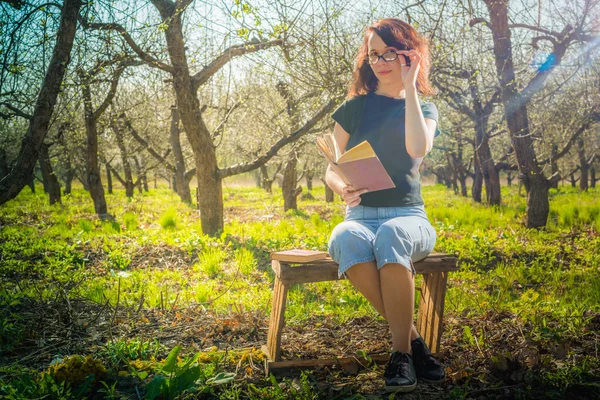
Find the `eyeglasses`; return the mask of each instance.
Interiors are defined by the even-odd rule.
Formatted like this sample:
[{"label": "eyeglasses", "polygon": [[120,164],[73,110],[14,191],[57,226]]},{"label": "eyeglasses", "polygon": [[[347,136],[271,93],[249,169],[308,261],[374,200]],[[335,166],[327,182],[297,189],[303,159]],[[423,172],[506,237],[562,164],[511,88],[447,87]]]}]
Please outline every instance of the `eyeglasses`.
[{"label": "eyeglasses", "polygon": [[[370,54],[367,59],[369,64],[373,65],[378,63],[379,59],[383,58],[386,62],[390,62],[394,61],[398,58],[399,54],[392,50],[390,50],[380,55],[378,55],[375,53]],[[401,55],[405,58],[406,64],[406,66],[411,66],[409,58],[403,54]]]},{"label": "eyeglasses", "polygon": [[372,65],[377,64],[380,58],[384,59],[387,62],[391,62],[396,60],[398,58],[398,54],[394,51],[392,50],[388,50],[390,51],[387,51],[381,55],[379,55],[375,53],[369,54],[368,59],[368,63]]}]

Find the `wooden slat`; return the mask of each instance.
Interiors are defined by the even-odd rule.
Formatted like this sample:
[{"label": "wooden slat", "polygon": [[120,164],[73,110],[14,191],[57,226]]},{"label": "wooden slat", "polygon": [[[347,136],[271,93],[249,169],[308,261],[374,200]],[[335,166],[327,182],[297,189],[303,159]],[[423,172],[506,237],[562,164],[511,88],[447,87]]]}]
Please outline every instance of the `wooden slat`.
[{"label": "wooden slat", "polygon": [[[271,373],[276,375],[306,369],[312,369],[319,366],[338,366],[348,372],[358,372],[360,369],[369,365],[369,361],[364,357],[342,357],[338,358],[327,358],[321,359],[274,361],[265,360],[265,364],[267,377]],[[374,355],[369,357],[372,361],[379,365],[383,365],[387,363],[389,359],[389,355]]]},{"label": "wooden slat", "polygon": [[418,310],[418,314],[416,328],[420,335],[424,338],[427,336],[427,324],[426,326],[427,308],[429,295],[428,291],[429,287],[426,285],[426,274],[423,277],[420,294],[420,298]]},{"label": "wooden slat", "polygon": [[[307,263],[296,263],[294,264],[282,262],[273,267],[275,274],[286,285],[312,282],[333,281],[338,280],[338,264],[329,258],[329,259]],[[455,256],[445,254],[433,253],[426,258],[414,264],[417,274],[425,274],[435,272],[454,271],[458,270],[457,259]]]},{"label": "wooden slat", "polygon": [[433,341],[434,334],[432,320],[433,315],[434,311],[435,300],[436,294],[435,289],[437,286],[437,282],[438,278],[441,273],[432,273],[424,275],[424,280],[425,284],[428,288],[428,297],[425,317],[426,331],[426,335],[423,337],[427,346],[431,349]]},{"label": "wooden slat", "polygon": [[419,306],[417,325],[417,329],[427,345],[431,349],[432,353],[437,353],[439,350],[443,326],[442,328],[443,311],[448,273],[446,272],[439,272],[424,275],[421,290],[421,298]]},{"label": "wooden slat", "polygon": [[441,337],[443,329],[443,320],[445,297],[448,272],[442,272],[438,273],[438,277],[435,288],[431,289],[434,294],[435,292],[433,313],[430,317],[432,320],[432,338],[430,348],[433,353],[437,353],[440,347]]},{"label": "wooden slat", "polygon": [[[269,359],[273,361],[280,361],[280,354],[281,336],[283,328],[285,324],[285,311],[288,286],[276,277],[274,284],[272,307],[270,317],[270,321],[267,342],[267,347]],[[274,269],[279,262],[274,260],[272,262]]]},{"label": "wooden slat", "polygon": [[419,306],[418,310],[417,325],[417,329],[419,333],[424,339],[428,337],[427,316],[427,308],[429,304],[429,300],[430,296],[429,292],[430,288],[427,284],[427,276],[428,275],[424,274],[421,287],[421,292]]}]

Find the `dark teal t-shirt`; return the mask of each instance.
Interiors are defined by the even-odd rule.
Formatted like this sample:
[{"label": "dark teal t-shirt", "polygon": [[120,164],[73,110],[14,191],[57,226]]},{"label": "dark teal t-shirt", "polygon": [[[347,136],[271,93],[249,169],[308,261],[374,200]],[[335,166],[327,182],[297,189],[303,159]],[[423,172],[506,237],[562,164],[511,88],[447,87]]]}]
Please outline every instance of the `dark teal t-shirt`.
[{"label": "dark teal t-shirt", "polygon": [[[330,115],[351,135],[345,150],[348,150],[365,140],[369,142],[396,186],[395,188],[378,191],[361,195],[361,205],[377,207],[394,207],[424,205],[420,192],[420,178],[419,167],[423,158],[412,158],[407,152],[405,142],[405,99],[398,99],[371,93],[348,99]],[[438,111],[433,103],[421,102],[421,107],[424,118],[430,118],[438,121]],[[437,128],[435,136],[440,135]]]}]

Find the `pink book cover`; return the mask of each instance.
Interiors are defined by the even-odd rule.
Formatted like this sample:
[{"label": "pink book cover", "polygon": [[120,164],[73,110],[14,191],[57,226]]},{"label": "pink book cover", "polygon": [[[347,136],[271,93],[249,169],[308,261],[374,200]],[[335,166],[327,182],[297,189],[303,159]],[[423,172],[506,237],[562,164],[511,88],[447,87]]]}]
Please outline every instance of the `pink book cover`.
[{"label": "pink book cover", "polygon": [[365,188],[370,192],[392,188],[396,187],[385,170],[385,169],[377,157],[371,157],[369,158],[337,164],[347,178],[357,190]]}]

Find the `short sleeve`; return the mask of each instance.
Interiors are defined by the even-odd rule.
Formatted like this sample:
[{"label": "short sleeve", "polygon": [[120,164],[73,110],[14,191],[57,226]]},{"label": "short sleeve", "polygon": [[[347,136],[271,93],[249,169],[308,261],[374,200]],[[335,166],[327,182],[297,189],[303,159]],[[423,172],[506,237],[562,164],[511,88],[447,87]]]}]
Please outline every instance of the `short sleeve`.
[{"label": "short sleeve", "polygon": [[437,108],[434,103],[426,102],[422,102],[421,104],[421,108],[423,115],[424,118],[429,118],[434,120],[437,122],[435,134],[435,137],[439,136],[440,132],[439,127],[439,117]]},{"label": "short sleeve", "polygon": [[332,119],[334,119],[348,134],[352,135],[359,125],[362,111],[362,100],[360,96],[345,100],[331,115]]}]

